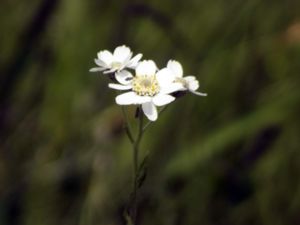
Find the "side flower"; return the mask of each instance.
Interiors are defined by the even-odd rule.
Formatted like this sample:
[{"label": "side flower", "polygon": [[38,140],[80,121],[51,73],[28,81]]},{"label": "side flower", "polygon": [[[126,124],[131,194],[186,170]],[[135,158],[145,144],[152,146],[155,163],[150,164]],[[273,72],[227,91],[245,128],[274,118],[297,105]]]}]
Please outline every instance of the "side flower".
[{"label": "side flower", "polygon": [[173,76],[173,82],[180,84],[181,84],[181,91],[188,91],[196,95],[201,96],[207,96],[207,94],[196,91],[199,87],[199,82],[196,78],[195,76],[189,76],[183,77],[183,69],[181,64],[177,61],[173,60],[169,60],[167,64],[167,67],[170,71]]},{"label": "side flower", "polygon": [[116,48],[112,54],[109,50],[105,50],[98,52],[97,57],[94,62],[99,66],[91,69],[90,68],[90,72],[96,72],[103,71],[104,74],[111,73],[115,73],[115,77],[118,82],[122,84],[128,84],[132,78],[132,76],[130,72],[126,70],[127,68],[131,69],[135,69],[139,62],[142,57],[142,54],[138,54],[132,58],[132,53],[129,47],[123,45]]},{"label": "side flower", "polygon": [[163,106],[170,103],[175,100],[175,97],[171,96],[170,93],[177,91],[181,88],[181,86],[173,82],[173,78],[169,70],[166,68],[158,71],[155,63],[151,60],[145,60],[140,62],[135,71],[135,75],[130,83],[126,85],[114,84],[109,84],[109,87],[114,89],[121,90],[129,90],[129,92],[124,93],[116,97],[116,103],[120,105],[141,105],[144,113],[149,120],[154,121],[157,119],[158,115],[156,106]]}]

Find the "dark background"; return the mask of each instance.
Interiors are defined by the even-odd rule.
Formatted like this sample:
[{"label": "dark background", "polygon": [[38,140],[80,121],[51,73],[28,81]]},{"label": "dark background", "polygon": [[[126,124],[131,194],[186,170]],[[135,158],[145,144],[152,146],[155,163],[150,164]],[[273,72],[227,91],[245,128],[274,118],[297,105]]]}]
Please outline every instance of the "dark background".
[{"label": "dark background", "polygon": [[[108,79],[104,76],[88,72],[98,51],[104,49],[112,50],[120,44],[127,44],[136,53],[143,53],[145,59],[154,59],[159,67],[163,67],[170,58],[179,60],[184,66],[185,74],[195,74],[201,83],[200,90],[208,93],[208,97],[186,96],[171,104],[145,134],[142,144],[142,156],[150,152],[147,179],[140,191],[139,225],[293,225],[300,224],[300,103],[299,85],[300,81],[300,2],[296,0],[209,0],[154,0],[150,1],[82,0],[65,1],[51,0],[2,0],[0,6],[0,225],[51,225],[55,224],[72,225],[116,225],[125,223],[122,215],[132,185],[132,164],[130,143],[122,129],[122,116],[120,108],[114,103],[115,92],[107,88]],[[133,116],[135,107],[129,107],[131,122],[136,122]]]}]

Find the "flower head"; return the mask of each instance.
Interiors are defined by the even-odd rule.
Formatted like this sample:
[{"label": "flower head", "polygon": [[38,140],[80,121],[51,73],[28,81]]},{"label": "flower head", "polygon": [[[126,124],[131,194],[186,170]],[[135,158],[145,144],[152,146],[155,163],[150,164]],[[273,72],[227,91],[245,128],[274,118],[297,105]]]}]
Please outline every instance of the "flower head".
[{"label": "flower head", "polygon": [[173,78],[169,70],[166,68],[158,71],[156,64],[151,60],[144,60],[136,67],[135,72],[136,73],[129,84],[125,85],[115,84],[109,84],[109,87],[114,89],[121,90],[130,90],[130,91],[117,96],[116,99],[116,103],[120,105],[129,105],[133,104],[142,106],[142,110],[149,120],[154,121],[156,120],[158,116],[156,106],[162,106],[170,103],[175,100],[175,97],[171,96],[170,93],[177,91],[181,88],[181,86],[173,82]]},{"label": "flower head", "polygon": [[208,94],[199,92],[195,91],[199,88],[199,82],[196,78],[195,76],[189,76],[183,77],[183,72],[182,65],[177,61],[173,60],[169,60],[167,64],[167,67],[170,71],[173,76],[173,82],[180,84],[181,84],[181,91],[188,91],[194,94],[201,96],[208,96],[206,95]]},{"label": "flower head", "polygon": [[90,72],[94,72],[103,71],[103,73],[115,73],[115,77],[118,82],[122,84],[127,84],[129,83],[131,78],[132,78],[131,74],[126,70],[126,68],[135,69],[138,64],[140,59],[142,58],[142,54],[138,54],[134,57],[132,59],[132,54],[131,50],[127,46],[123,45],[116,48],[115,49],[113,53],[112,53],[107,50],[105,50],[98,52],[97,57],[94,62],[99,66],[94,68],[90,69]]}]

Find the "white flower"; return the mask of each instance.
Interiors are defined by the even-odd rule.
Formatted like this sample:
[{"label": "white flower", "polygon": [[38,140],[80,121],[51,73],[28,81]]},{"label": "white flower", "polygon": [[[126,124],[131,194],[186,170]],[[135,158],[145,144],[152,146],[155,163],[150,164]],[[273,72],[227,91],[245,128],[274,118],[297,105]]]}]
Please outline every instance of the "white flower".
[{"label": "white flower", "polygon": [[208,96],[206,95],[208,94],[195,91],[199,88],[199,82],[196,78],[195,76],[189,76],[183,77],[183,70],[181,64],[177,61],[173,60],[169,60],[167,64],[167,67],[171,72],[174,77],[174,82],[177,83],[181,84],[182,86],[181,90],[184,91],[186,90],[189,91],[194,94],[201,96]]},{"label": "white flower", "polygon": [[102,73],[115,73],[115,77],[118,82],[122,84],[128,84],[132,78],[132,74],[125,70],[126,68],[135,69],[138,64],[140,59],[142,58],[142,54],[138,54],[134,57],[132,58],[131,59],[132,55],[131,49],[124,45],[118,47],[114,50],[113,54],[107,50],[105,50],[98,52],[97,57],[99,57],[95,59],[95,63],[100,67],[96,67],[89,70],[92,72],[105,71]]},{"label": "white flower", "polygon": [[130,90],[130,91],[117,96],[116,99],[116,103],[120,105],[129,105],[133,104],[142,105],[142,110],[149,120],[154,121],[157,119],[158,115],[157,111],[156,106],[162,106],[170,103],[175,100],[175,97],[171,96],[170,93],[177,91],[181,88],[181,86],[173,82],[173,78],[170,72],[167,68],[157,71],[157,68],[155,64],[152,60],[143,60],[135,69],[136,74],[130,83],[126,85],[114,84],[109,84],[109,87],[114,89],[121,90]]}]

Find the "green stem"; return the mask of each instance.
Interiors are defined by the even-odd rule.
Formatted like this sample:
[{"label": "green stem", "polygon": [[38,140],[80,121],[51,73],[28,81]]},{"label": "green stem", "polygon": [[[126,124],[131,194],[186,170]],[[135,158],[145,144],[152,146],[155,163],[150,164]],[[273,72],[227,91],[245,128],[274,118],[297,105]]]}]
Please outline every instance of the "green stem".
[{"label": "green stem", "polygon": [[137,137],[135,140],[133,147],[134,174],[134,185],[133,198],[133,202],[132,217],[134,225],[136,225],[137,210],[138,196],[138,179],[139,173],[138,169],[139,163],[139,148],[140,142],[142,138],[143,132],[143,113],[140,107],[139,116],[139,128],[138,132]]}]

